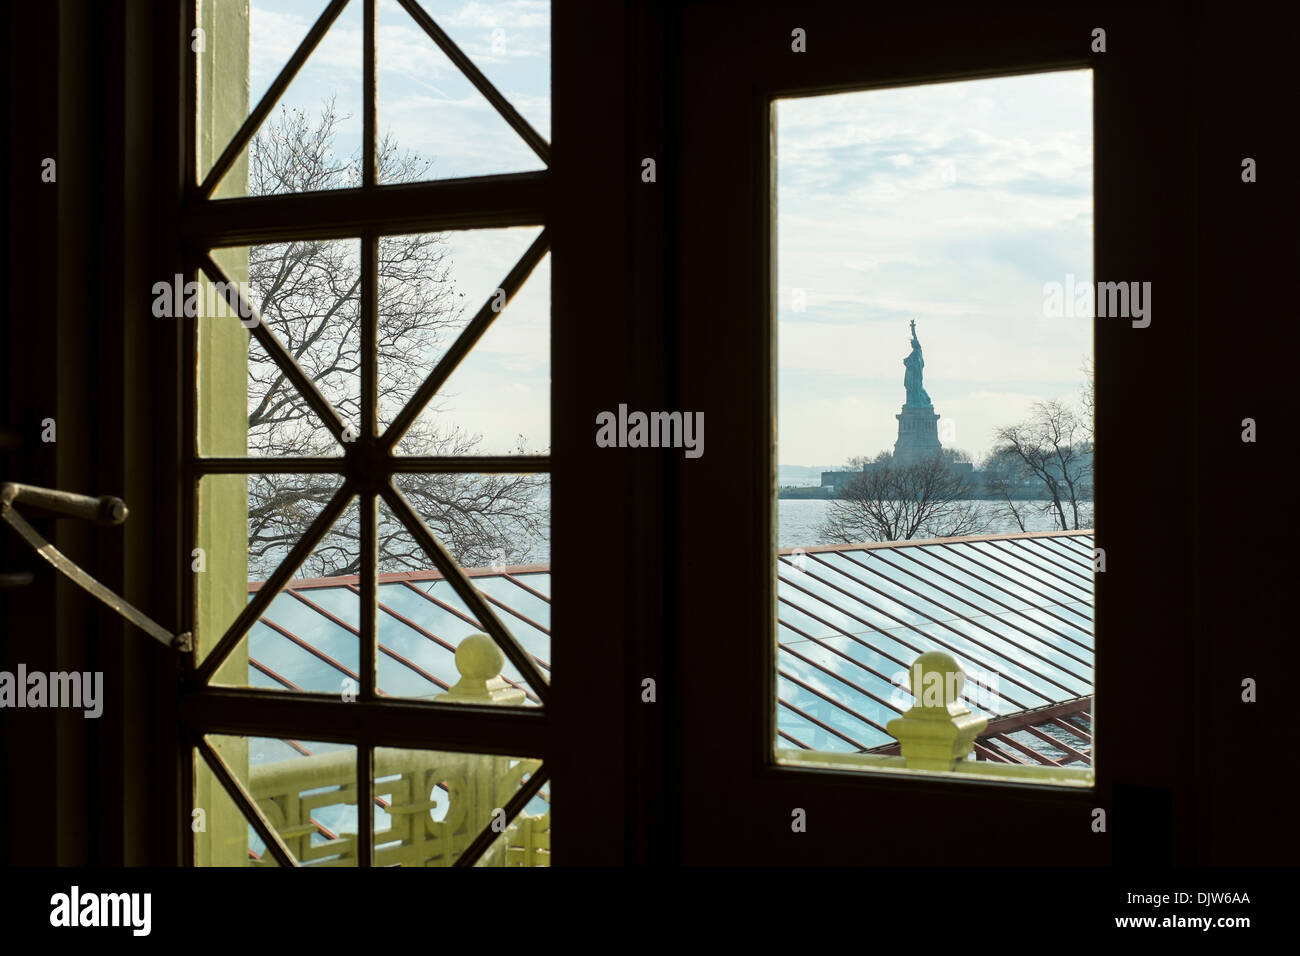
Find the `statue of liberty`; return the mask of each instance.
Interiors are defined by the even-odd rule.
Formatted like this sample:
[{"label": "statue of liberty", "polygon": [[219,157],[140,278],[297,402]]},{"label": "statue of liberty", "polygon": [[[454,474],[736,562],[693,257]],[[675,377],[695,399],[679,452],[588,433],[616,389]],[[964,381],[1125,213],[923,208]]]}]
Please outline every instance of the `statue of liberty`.
[{"label": "statue of liberty", "polygon": [[911,320],[911,352],[903,361],[906,368],[904,382],[906,393],[906,406],[930,406],[932,402],[922,383],[924,363],[921,346],[915,332],[915,320]]}]

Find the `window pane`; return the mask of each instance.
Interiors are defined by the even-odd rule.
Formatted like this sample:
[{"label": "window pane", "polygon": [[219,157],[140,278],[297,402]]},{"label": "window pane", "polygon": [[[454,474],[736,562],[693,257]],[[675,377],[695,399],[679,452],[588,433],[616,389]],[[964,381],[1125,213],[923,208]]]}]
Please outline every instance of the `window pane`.
[{"label": "window pane", "polygon": [[[405,9],[395,0],[379,0],[377,7],[377,112],[381,157],[378,182],[385,184],[523,172],[544,169],[543,161]],[[549,128],[549,4],[529,5],[529,9],[507,10],[496,4],[424,4],[434,21],[516,109],[537,128],[539,118],[547,120],[538,131]]]},{"label": "window pane", "polygon": [[547,782],[512,820],[506,816],[504,807],[540,766],[541,760],[495,755],[376,747],[374,764],[375,860],[376,866],[452,866],[485,830],[500,834],[475,864],[482,866],[548,866],[550,841],[550,786]]},{"label": "window pane", "polygon": [[[857,755],[849,762],[863,769],[970,773],[970,763],[1022,777],[1040,767],[1048,783],[1090,784],[1093,677],[1092,326],[1105,300],[1093,295],[1091,72],[1080,70],[780,100],[776,102],[778,449],[778,614],[777,745],[784,760],[807,762],[815,751]],[[950,754],[927,752],[924,730],[940,717]]]},{"label": "window pane", "polygon": [[[378,685],[381,692],[393,696],[535,707],[540,702],[533,687],[506,656],[504,648],[487,636],[489,631],[405,526],[382,501],[379,508],[379,542],[380,548]],[[549,677],[551,652],[549,575],[540,574],[549,555],[549,481],[542,475],[452,474],[399,474],[393,480],[419,518],[465,572],[475,590],[545,677]],[[487,687],[467,680],[465,654],[483,654]],[[467,640],[481,647],[459,653]]]},{"label": "window pane", "polygon": [[[355,866],[357,858],[357,815],[356,750],[351,745],[284,738],[207,735],[206,740],[223,759],[288,848],[292,857],[302,865]],[[215,848],[206,857],[200,853],[199,862],[228,866],[243,858],[256,865],[273,864],[273,855],[206,766],[206,762],[199,758],[201,773],[196,776],[195,808],[204,810],[209,802],[237,813],[210,814],[208,832],[196,835],[198,849]]]},{"label": "window pane", "polygon": [[[343,8],[216,188],[215,198],[318,191],[358,186],[361,172],[362,80],[362,3],[349,3]],[[197,58],[199,178],[205,179],[249,114],[255,109],[328,5],[316,0],[200,0],[197,23],[204,32]]]}]

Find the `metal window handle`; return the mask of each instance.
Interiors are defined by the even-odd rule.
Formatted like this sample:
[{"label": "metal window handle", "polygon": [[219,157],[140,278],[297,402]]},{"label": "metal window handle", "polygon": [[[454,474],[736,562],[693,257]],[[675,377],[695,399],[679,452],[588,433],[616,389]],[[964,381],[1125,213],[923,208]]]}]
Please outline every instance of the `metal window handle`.
[{"label": "metal window handle", "polygon": [[27,505],[65,517],[72,517],[107,526],[123,524],[130,512],[122,499],[112,496],[93,497],[17,483],[6,483],[0,486],[0,507],[16,504]]},{"label": "metal window handle", "polygon": [[[111,496],[92,497],[16,483],[4,483],[0,488],[0,516],[45,560],[75,583],[128,621],[166,646],[185,652],[192,650],[192,642],[190,633],[173,634],[82,569],[41,536],[18,512],[15,506],[21,503],[63,516],[80,518],[102,525],[118,525],[125,521],[129,512],[122,499]],[[18,583],[22,573],[2,576]]]}]

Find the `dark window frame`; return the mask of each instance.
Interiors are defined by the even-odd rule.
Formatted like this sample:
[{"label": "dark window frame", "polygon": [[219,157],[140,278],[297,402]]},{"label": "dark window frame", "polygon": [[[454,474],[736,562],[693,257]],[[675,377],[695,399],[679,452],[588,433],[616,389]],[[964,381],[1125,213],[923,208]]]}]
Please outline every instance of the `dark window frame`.
[{"label": "dark window frame", "polygon": [[[621,136],[594,150],[578,132],[593,111],[610,117],[617,131],[626,72],[622,44],[605,44],[606,54],[592,57],[585,47],[591,30],[622,36],[622,11],[552,11],[552,143],[546,171],[389,186],[375,185],[373,157],[366,160],[366,186],[326,193],[214,200],[205,198],[195,173],[194,62],[188,50],[196,4],[185,2],[173,26],[183,41],[175,137],[180,196],[164,226],[182,240],[177,269],[189,279],[202,272],[209,248],[280,239],[358,237],[373,258],[380,234],[540,224],[545,232],[533,246],[550,252],[552,263],[551,377],[552,429],[550,455],[408,460],[413,470],[548,472],[552,477],[553,629],[565,637],[552,650],[555,678],[542,709],[484,708],[374,696],[374,641],[362,658],[362,684],[355,701],[286,692],[209,686],[210,665],[186,666],[176,705],[182,724],[178,747],[180,862],[194,864],[194,844],[187,824],[198,749],[205,734],[293,736],[356,745],[358,793],[369,791],[373,747],[395,746],[541,757],[544,766],[529,781],[561,780],[559,811],[563,829],[552,849],[553,862],[615,862],[626,857],[622,831],[632,832],[623,801],[626,649],[645,643],[635,626],[620,646],[610,649],[606,622],[621,617],[629,568],[590,561],[582,531],[589,519],[601,521],[607,547],[624,548],[627,516],[618,512],[619,496],[594,507],[584,483],[593,480],[618,489],[631,475],[622,459],[596,452],[587,423],[615,389],[610,382],[634,376],[619,356],[628,329],[608,327],[604,303],[623,296],[621,246],[595,227],[597,220],[617,237],[626,233]],[[191,322],[175,338],[176,362],[161,369],[159,387],[178,397],[174,453],[181,492],[174,507],[180,529],[170,550],[185,569],[196,530],[198,479],[204,474],[306,469],[342,473],[349,488],[373,502],[387,478],[368,475],[359,454],[349,450],[342,459],[285,461],[200,458],[196,446],[196,324]],[[374,56],[367,55],[362,140],[374,147]],[[374,562],[362,576],[362,630],[374,632]],[[179,618],[186,630],[193,623],[193,576],[178,574]],[[374,283],[363,289],[363,353],[374,343]],[[364,6],[367,51],[373,50],[374,0],[350,0]],[[358,447],[376,439],[372,401],[365,412]],[[360,812],[358,844],[370,847],[371,815]],[[373,527],[363,503],[363,550],[374,550]],[[597,772],[590,766],[593,753],[604,753]],[[609,371],[603,375],[587,372],[598,361]],[[570,580],[567,569],[581,569],[582,581]],[[370,865],[370,853],[361,851],[357,862]],[[600,705],[601,719],[593,722],[591,708]],[[593,71],[607,82],[592,85]],[[594,790],[569,784],[582,779]],[[248,816],[248,802],[235,797]]]},{"label": "dark window frame", "polygon": [[[1185,699],[1178,717],[1154,707],[1133,681],[1173,648],[1168,638],[1138,647],[1120,635],[1176,632],[1190,595],[1183,567],[1172,564],[1139,569],[1114,561],[1114,553],[1143,554],[1140,503],[1123,494],[1120,473],[1158,465],[1135,422],[1125,419],[1126,398],[1176,377],[1190,344],[1176,316],[1191,305],[1173,280],[1190,248],[1190,230],[1168,237],[1165,216],[1188,180],[1177,174],[1156,178],[1181,118],[1176,110],[1152,119],[1130,92],[1136,86],[1166,87],[1184,20],[1173,29],[1148,12],[1107,16],[1110,54],[1089,55],[1094,15],[1074,9],[993,12],[973,9],[933,23],[904,12],[815,4],[793,11],[770,4],[752,5],[742,23],[731,22],[724,4],[704,3],[685,8],[678,23],[680,78],[679,178],[678,405],[726,425],[710,428],[709,455],[678,467],[678,543],[683,553],[703,552],[716,537],[716,488],[726,487],[733,530],[724,540],[728,566],[704,582],[688,571],[677,576],[681,726],[710,725],[711,749],[680,735],[679,852],[682,861],[706,860],[709,834],[742,824],[750,835],[732,862],[920,862],[945,860],[948,846],[979,845],[983,862],[1103,862],[1112,852],[1111,837],[1090,830],[1092,808],[1110,809],[1129,780],[1177,775],[1172,757],[1110,728],[1193,719]],[[1150,279],[1166,290],[1161,321],[1139,331],[1123,320],[1094,321],[1098,429],[1107,442],[1096,458],[1098,544],[1111,554],[1108,571],[1096,577],[1096,703],[1099,752],[1094,789],[1078,790],[987,781],[967,782],[785,767],[775,764],[775,465],[774,239],[771,101],[780,97],[1077,68],[1094,68],[1094,268],[1099,279]],[[913,846],[871,841],[845,845],[846,828],[865,815],[868,820],[897,820]],[[728,309],[711,308],[707,290],[722,284],[729,292]],[[792,808],[808,811],[808,833],[791,833]],[[808,53],[791,52],[791,29],[805,29]],[[995,841],[997,832],[1027,832],[1036,838]],[[1169,507],[1182,507],[1189,490],[1174,489]],[[1140,203],[1137,182],[1158,188]],[[1162,237],[1163,245],[1144,247],[1142,235]]]}]

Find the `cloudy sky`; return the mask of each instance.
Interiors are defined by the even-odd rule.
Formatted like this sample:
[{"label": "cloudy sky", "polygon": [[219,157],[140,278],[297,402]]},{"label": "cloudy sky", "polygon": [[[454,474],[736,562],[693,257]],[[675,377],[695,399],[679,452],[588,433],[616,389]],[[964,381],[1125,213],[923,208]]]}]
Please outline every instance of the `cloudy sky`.
[{"label": "cloudy sky", "polygon": [[778,217],[778,459],[782,464],[829,465],[892,448],[904,394],[902,361],[910,349],[908,320],[915,319],[925,358],[924,385],[954,440],[943,443],[980,456],[989,449],[994,427],[1020,419],[1034,400],[1076,397],[1083,378],[1081,366],[1093,349],[1090,318],[1044,318],[1043,285],[1048,282],[1092,280],[1092,184],[1091,73],[1081,70],[781,100],[776,104]]},{"label": "cloudy sky", "polygon": [[[945,443],[980,456],[988,450],[995,426],[1020,419],[1036,399],[1076,397],[1092,346],[1091,319],[1044,317],[1043,284],[1092,278],[1091,73],[1083,70],[782,100],[776,104],[778,216],[778,460],[783,464],[830,465],[892,447],[904,393],[902,360],[909,350],[908,321],[915,318],[926,358],[925,385],[941,417]],[[539,169],[540,161],[393,0],[378,0],[379,126],[402,148],[432,159],[438,179]],[[521,434],[532,451],[549,447],[549,260],[545,261],[449,383],[442,413],[483,438],[482,453],[510,451]],[[549,137],[549,3],[544,0],[424,0],[430,14],[543,135]],[[350,3],[283,97],[283,105],[316,111],[330,95],[342,117],[336,151],[350,155],[360,142],[361,2]],[[250,94],[256,103],[326,4],[321,0],[252,0]],[[454,231],[448,238],[454,281],[471,315],[499,283],[537,229]]]}]

